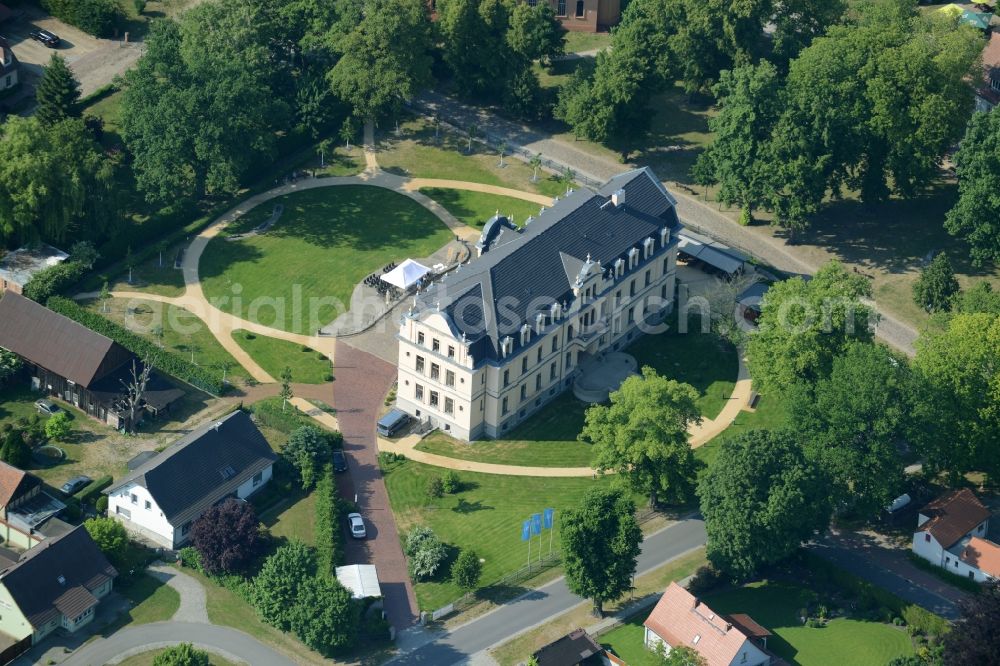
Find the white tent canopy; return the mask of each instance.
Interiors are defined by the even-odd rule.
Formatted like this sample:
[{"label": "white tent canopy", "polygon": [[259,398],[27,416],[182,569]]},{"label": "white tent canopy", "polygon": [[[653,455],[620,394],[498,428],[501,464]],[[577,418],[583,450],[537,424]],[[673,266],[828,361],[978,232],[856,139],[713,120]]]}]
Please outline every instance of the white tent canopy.
[{"label": "white tent canopy", "polygon": [[411,259],[407,259],[390,271],[381,276],[382,281],[405,290],[415,284],[430,271],[430,269]]},{"label": "white tent canopy", "polygon": [[335,568],[335,576],[344,587],[351,591],[354,599],[377,598],[382,596],[377,576],[375,565],[349,565]]}]

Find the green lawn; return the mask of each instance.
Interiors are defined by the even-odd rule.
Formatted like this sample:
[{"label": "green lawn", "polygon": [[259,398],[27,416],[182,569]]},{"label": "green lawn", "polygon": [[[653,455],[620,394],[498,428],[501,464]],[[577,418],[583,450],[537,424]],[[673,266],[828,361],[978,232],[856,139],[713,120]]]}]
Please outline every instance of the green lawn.
[{"label": "green lawn", "polygon": [[200,318],[182,307],[153,301],[111,298],[104,304],[99,299],[80,303],[94,312],[100,314],[188,360],[193,360],[196,364],[219,371],[223,364],[228,364],[227,379],[245,380],[249,375],[222,346]]},{"label": "green lawn", "polygon": [[[426,490],[429,479],[443,473],[442,469],[410,461],[394,464],[384,476],[401,537],[416,524],[430,526],[444,542],[454,549],[472,549],[484,560],[482,583],[486,585],[527,564],[527,544],[520,541],[520,530],[523,520],[547,507],[556,509],[556,532],[562,510],[577,504],[588,489],[611,481],[607,479],[595,481],[588,478],[552,478],[491,475],[466,472],[459,473],[465,489],[458,494],[436,499],[427,498]],[[433,610],[461,596],[463,591],[443,576],[435,580],[414,583],[420,609]],[[543,535],[543,549],[547,553],[549,534]],[[537,537],[532,548],[533,558],[539,553]],[[559,534],[554,534],[554,544],[558,546]]]},{"label": "green lawn", "polygon": [[644,628],[643,623],[649,614],[648,610],[633,616],[620,626],[599,637],[601,645],[610,649],[630,666],[660,666],[661,661],[654,653],[646,648],[644,644]]},{"label": "green lawn", "polygon": [[523,225],[528,216],[537,216],[540,211],[539,205],[531,202],[509,197],[463,190],[435,188],[423,188],[419,191],[437,201],[456,217],[467,225],[480,228],[499,211],[503,215],[512,216],[515,223],[519,226]]},{"label": "green lawn", "polygon": [[293,383],[320,384],[327,381],[332,372],[331,364],[328,358],[320,352],[284,340],[251,333],[252,338],[247,339],[247,332],[238,328],[233,333],[233,338],[261,367],[275,378],[279,378],[285,367],[290,367]]},{"label": "green lawn", "polygon": [[464,443],[438,431],[422,440],[416,449],[450,457],[491,463],[551,467],[589,467],[591,460],[591,445],[578,441],[577,436],[583,428],[586,404],[577,400],[569,390],[501,439]]},{"label": "green lawn", "polygon": [[603,49],[610,45],[610,32],[599,32],[595,33],[570,31],[566,33],[565,44],[565,52],[572,53],[590,51],[598,49]]},{"label": "green lawn", "polygon": [[127,587],[116,590],[121,594],[129,599],[134,605],[127,614],[128,618],[127,622],[133,624],[140,624],[169,620],[180,606],[180,597],[178,592],[168,585],[157,580],[148,574],[140,576]]},{"label": "green lawn", "polygon": [[424,118],[415,118],[402,123],[399,137],[389,128],[380,139],[378,158],[380,166],[387,171],[406,176],[470,181],[556,196],[564,193],[567,187],[548,174],[541,173],[538,183],[532,181],[533,171],[526,163],[506,155],[503,168],[499,167],[499,155],[494,146],[487,147],[477,141],[473,141],[473,153],[467,153],[468,138],[441,129],[437,139],[432,125]]},{"label": "green lawn", "polygon": [[722,433],[703,445],[695,449],[695,456],[706,464],[706,469],[717,460],[720,449],[724,441],[752,429],[775,429],[785,426],[789,419],[786,406],[779,395],[761,397],[754,412],[740,411],[733,424]]},{"label": "green lawn", "polygon": [[269,529],[272,536],[290,540],[297,540],[311,546],[315,546],[315,494],[310,494],[303,497],[295,497],[271,509],[260,514],[260,520]]},{"label": "green lawn", "polygon": [[409,198],[380,188],[365,186],[345,186],[306,190],[275,199],[250,212],[231,231],[245,230],[270,215],[274,204],[284,204],[284,215],[268,233],[231,242],[222,235],[211,240],[202,258],[200,269],[206,297],[221,299],[220,308],[286,330],[309,334],[333,320],[349,303],[353,289],[364,277],[392,261],[425,257],[444,246],[454,236],[434,215]]},{"label": "green lawn", "polygon": [[671,329],[664,333],[642,336],[625,351],[637,358],[640,368],[648,365],[662,375],[692,385],[699,393],[697,404],[702,415],[712,419],[721,411],[734,388],[738,370],[737,352],[733,346],[719,341],[715,335],[701,332],[699,320],[692,317],[688,325],[688,333],[679,333],[671,320]]},{"label": "green lawn", "polygon": [[123,273],[110,282],[110,290],[115,291],[134,291],[155,294],[170,297],[180,296],[184,293],[185,287],[182,270],[174,267],[174,260],[183,245],[180,244],[163,249],[162,265],[160,259],[159,254],[142,263],[135,266],[132,272],[132,283],[128,282],[128,272]]}]

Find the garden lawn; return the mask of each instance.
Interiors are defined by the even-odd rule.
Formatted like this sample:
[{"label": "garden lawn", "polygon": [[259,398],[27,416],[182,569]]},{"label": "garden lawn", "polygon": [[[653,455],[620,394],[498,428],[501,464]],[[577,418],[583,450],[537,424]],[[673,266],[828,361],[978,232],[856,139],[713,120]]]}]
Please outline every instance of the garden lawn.
[{"label": "garden lawn", "polygon": [[127,270],[116,278],[109,286],[111,291],[131,291],[147,293],[171,297],[181,296],[185,292],[185,287],[182,270],[174,268],[174,261],[183,246],[179,244],[171,247],[164,248],[162,254],[162,265],[158,253],[146,261],[135,266],[132,272],[132,284],[128,282],[128,274]]},{"label": "garden lawn", "polygon": [[610,45],[610,32],[603,32],[591,33],[587,32],[567,31],[565,38],[565,51],[568,53],[586,52],[605,48]]},{"label": "garden lawn", "polygon": [[768,642],[768,648],[779,656],[802,666],[867,666],[887,663],[896,657],[914,654],[910,639],[904,629],[881,623],[843,618],[832,619],[825,627],[814,628],[803,625],[799,620],[799,610],[807,606],[813,594],[809,589],[789,583],[777,582],[751,583],[738,589],[707,595],[704,601],[715,611],[721,613],[747,613],[775,635]]},{"label": "garden lawn", "polygon": [[499,154],[494,145],[488,146],[473,140],[473,153],[467,153],[468,140],[465,136],[446,131],[442,126],[437,140],[431,122],[423,118],[413,118],[401,124],[399,137],[391,130],[383,137],[377,158],[380,165],[384,170],[405,176],[468,181],[500,186],[552,196],[564,194],[567,186],[550,174],[540,171],[538,183],[532,182],[533,170],[524,162],[505,153],[503,169],[499,167]]},{"label": "garden lawn", "polygon": [[280,339],[249,333],[251,337],[247,339],[248,332],[241,329],[233,331],[233,339],[266,371],[278,380],[285,367],[291,368],[292,383],[323,384],[332,376],[332,365],[325,355],[310,348]]},{"label": "garden lawn", "polygon": [[[608,478],[596,481],[589,478],[551,478],[490,475],[466,472],[459,473],[464,488],[460,493],[433,500],[426,495],[428,480],[445,472],[441,469],[411,461],[405,461],[390,466],[384,476],[401,538],[414,526],[423,525],[432,528],[441,539],[453,549],[472,549],[484,560],[481,585],[488,585],[527,564],[527,544],[520,541],[521,525],[524,520],[548,507],[556,509],[556,532],[563,509],[577,505],[587,490],[611,482]],[[430,581],[416,581],[414,585],[419,607],[423,610],[434,610],[460,597],[463,593],[448,577],[447,571]],[[542,534],[543,552],[548,552],[549,533]],[[538,539],[534,539],[532,548],[533,558],[538,555]],[[559,536],[557,532],[552,543],[558,548]]]},{"label": "garden lawn", "polygon": [[695,457],[705,463],[704,473],[716,460],[723,442],[747,431],[757,429],[773,430],[783,427],[788,423],[789,417],[786,406],[780,396],[761,396],[754,412],[741,411],[737,416],[734,422],[722,433],[703,445],[695,449]]},{"label": "garden lawn", "polygon": [[129,599],[134,605],[127,613],[128,623],[139,624],[169,620],[179,608],[180,598],[178,592],[168,585],[159,581],[148,574],[143,574],[128,586],[117,590],[121,594]]},{"label": "garden lawn", "polygon": [[289,502],[283,502],[277,506],[260,514],[260,520],[269,530],[272,536],[283,539],[300,541],[308,546],[315,546],[315,494],[311,494],[301,497],[296,496]]},{"label": "garden lawn", "polygon": [[[275,204],[284,204],[284,215],[266,234],[229,242],[224,234],[212,239],[201,260],[200,272],[206,297],[219,299],[222,310],[277,328],[302,333],[312,333],[335,318],[349,304],[353,288],[367,276],[393,261],[429,256],[454,238],[451,232],[435,216],[410,198],[381,188],[360,185],[319,188],[289,194],[263,204],[232,226],[231,232],[252,227],[270,215]],[[234,309],[234,291],[240,294]]]},{"label": "garden lawn", "polygon": [[588,405],[575,398],[571,391],[567,391],[501,439],[466,443],[455,439],[439,431],[434,432],[419,443],[416,449],[455,458],[491,463],[527,466],[554,467],[586,467],[591,464],[592,446],[576,439],[584,426],[584,413]]},{"label": "garden lawn", "polygon": [[[186,309],[170,304],[145,300],[112,298],[107,301],[106,306],[99,299],[80,303],[88,309],[105,317],[189,361],[193,360],[197,365],[218,370],[224,365],[228,364],[227,379],[246,379],[249,375],[221,345],[202,320]],[[128,314],[128,308],[132,308],[133,312]]]},{"label": "garden lawn", "polygon": [[537,204],[515,198],[465,190],[434,188],[422,188],[420,192],[435,200],[447,209],[454,216],[469,226],[480,228],[499,211],[500,215],[512,216],[514,223],[522,227],[528,216],[538,216],[540,208]]}]

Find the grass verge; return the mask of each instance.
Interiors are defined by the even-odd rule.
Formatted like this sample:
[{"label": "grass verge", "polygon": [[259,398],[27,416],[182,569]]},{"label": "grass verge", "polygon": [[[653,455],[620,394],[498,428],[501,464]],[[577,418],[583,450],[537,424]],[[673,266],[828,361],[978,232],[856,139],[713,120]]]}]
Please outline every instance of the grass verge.
[{"label": "grass verge", "polygon": [[293,383],[320,384],[329,381],[332,376],[332,367],[328,358],[321,353],[307,347],[276,338],[250,333],[241,329],[233,330],[233,337],[237,344],[253,358],[262,368],[277,380],[286,367],[290,368]]},{"label": "grass verge", "polygon": [[522,226],[529,215],[539,215],[539,206],[531,202],[509,197],[463,190],[439,188],[421,188],[419,191],[438,202],[453,215],[467,225],[481,229],[486,222],[498,212],[513,220],[518,226]]}]

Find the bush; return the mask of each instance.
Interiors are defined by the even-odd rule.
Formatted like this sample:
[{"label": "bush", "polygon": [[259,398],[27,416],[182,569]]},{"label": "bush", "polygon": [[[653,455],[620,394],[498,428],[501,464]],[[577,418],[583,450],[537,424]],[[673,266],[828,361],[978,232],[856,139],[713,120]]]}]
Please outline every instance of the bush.
[{"label": "bush", "polygon": [[243,336],[245,340],[254,340],[256,337],[256,335],[249,331],[245,331]]},{"label": "bush", "polygon": [[42,7],[53,15],[97,37],[109,37],[113,36],[126,17],[124,12],[118,0],[41,0]]},{"label": "bush", "polygon": [[198,571],[202,571],[200,560],[200,556],[196,548],[188,546],[178,550],[178,558],[182,567],[186,567],[194,569]]},{"label": "bush", "polygon": [[444,494],[444,483],[441,477],[435,476],[428,480],[426,491],[427,496],[431,498],[441,498]]},{"label": "bush", "polygon": [[220,395],[226,390],[221,380],[221,373],[217,374],[206,369],[193,364],[184,356],[175,354],[167,350],[100,315],[89,311],[70,300],[62,297],[54,296],[47,301],[48,308],[73,320],[100,334],[110,338],[127,349],[140,358],[148,358],[153,366],[161,371],[213,395]]},{"label": "bush", "polygon": [[315,536],[317,556],[317,571],[320,576],[333,576],[335,568],[345,563],[345,556],[342,532],[339,528],[339,519],[343,512],[337,492],[332,469],[328,464],[323,470],[316,487],[315,528]]},{"label": "bush", "polygon": [[65,289],[77,283],[83,276],[87,269],[82,264],[72,261],[65,261],[44,269],[35,274],[24,287],[23,292],[24,296],[41,304],[45,304],[51,297],[60,293]]},{"label": "bush", "polygon": [[752,223],[753,219],[751,212],[749,207],[742,207],[738,223],[742,226],[748,226]]},{"label": "bush", "polygon": [[433,577],[447,558],[447,551],[443,543],[434,538],[434,540],[426,541],[416,553],[409,560],[409,572],[416,580],[424,580]]},{"label": "bush", "polygon": [[426,541],[438,541],[438,538],[431,528],[424,526],[416,526],[408,532],[404,545],[404,553],[409,557],[413,557]]},{"label": "bush", "polygon": [[108,498],[106,495],[102,495],[96,499],[95,508],[97,512],[101,514],[105,514],[107,510],[108,506]]},{"label": "bush", "polygon": [[[280,399],[268,399],[256,403],[250,408],[257,423],[289,435],[299,428],[306,426],[315,427],[315,421],[295,409],[287,409],[282,412]],[[328,433],[332,442],[338,439],[342,441],[342,437]]]},{"label": "bush", "polygon": [[69,415],[66,411],[61,411],[49,417],[44,426],[46,437],[53,440],[60,441],[65,441],[72,433],[72,427]]},{"label": "bush", "polygon": [[462,486],[460,478],[455,470],[449,470],[443,478],[442,485],[444,492],[451,494],[460,493]]},{"label": "bush", "polygon": [[482,572],[482,563],[476,553],[471,550],[463,550],[459,555],[452,567],[452,580],[460,587],[466,590],[471,590],[477,588]]},{"label": "bush", "polygon": [[[76,493],[74,497],[82,503],[88,502],[111,484],[113,480],[110,475],[105,475],[93,481]],[[102,496],[106,501],[106,496]]]}]

